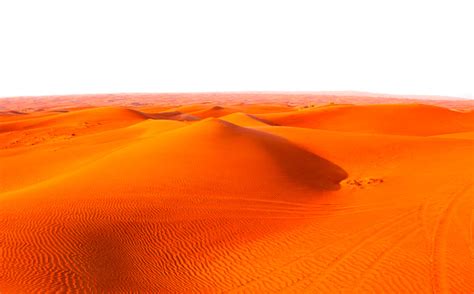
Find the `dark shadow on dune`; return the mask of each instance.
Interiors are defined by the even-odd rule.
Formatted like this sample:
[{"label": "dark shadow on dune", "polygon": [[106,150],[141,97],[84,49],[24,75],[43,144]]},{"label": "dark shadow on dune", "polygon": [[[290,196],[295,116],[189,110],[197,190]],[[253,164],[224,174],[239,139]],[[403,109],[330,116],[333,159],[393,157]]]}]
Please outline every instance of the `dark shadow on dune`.
[{"label": "dark shadow on dune", "polygon": [[256,116],[252,114],[245,114],[249,117],[253,119],[261,122],[271,126],[275,126],[275,124],[274,123],[270,121]]},{"label": "dark shadow on dune", "polygon": [[268,136],[273,138],[260,141],[263,146],[272,156],[272,157],[286,174],[294,181],[309,188],[319,190],[336,190],[340,189],[340,182],[348,177],[348,173],[343,168],[332,162],[293,144],[293,143],[284,138],[271,134],[259,132],[258,136]]},{"label": "dark shadow on dune", "polygon": [[271,126],[276,126],[276,124],[270,121],[263,118],[257,116],[253,114],[243,113],[247,116],[251,118],[253,118],[253,119],[268,125]]},{"label": "dark shadow on dune", "polygon": [[[339,183],[348,176],[347,172],[341,167],[334,163],[302,148],[282,137],[257,130],[241,127],[228,122],[219,121],[231,130],[234,135],[240,136],[244,136],[251,140],[254,144],[258,144],[267,155],[273,160],[282,171],[293,182],[311,189],[318,190],[338,190],[340,187]],[[245,153],[245,150],[240,151]]]}]

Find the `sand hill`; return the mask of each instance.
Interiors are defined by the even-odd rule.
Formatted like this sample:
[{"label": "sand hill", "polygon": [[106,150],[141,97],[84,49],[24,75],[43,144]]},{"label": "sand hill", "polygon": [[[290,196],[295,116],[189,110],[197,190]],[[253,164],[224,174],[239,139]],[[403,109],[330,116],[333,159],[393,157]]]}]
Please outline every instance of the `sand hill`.
[{"label": "sand hill", "polygon": [[435,106],[415,104],[411,105],[370,105],[358,106],[350,105],[318,107],[310,109],[305,109],[295,112],[279,113],[263,115],[258,116],[278,125],[293,126],[346,132],[373,133],[399,135],[407,135],[424,136],[455,133],[470,131],[474,128],[474,112],[460,112]]}]

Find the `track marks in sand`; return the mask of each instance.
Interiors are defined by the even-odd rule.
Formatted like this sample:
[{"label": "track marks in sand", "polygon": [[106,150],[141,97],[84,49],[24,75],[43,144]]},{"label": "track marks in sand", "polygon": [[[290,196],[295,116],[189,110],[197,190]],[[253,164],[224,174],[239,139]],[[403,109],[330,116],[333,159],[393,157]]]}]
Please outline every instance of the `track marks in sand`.
[{"label": "track marks in sand", "polygon": [[382,263],[388,257],[393,254],[394,251],[399,248],[400,245],[407,240],[408,240],[421,231],[421,229],[417,224],[406,230],[402,230],[401,233],[403,233],[396,241],[392,243],[390,247],[386,248],[381,254],[377,255],[376,259],[372,261],[368,268],[360,273],[357,279],[357,283],[353,286],[351,291],[355,293],[359,292],[364,283],[369,279],[368,276],[371,272],[377,269]]},{"label": "track marks in sand", "polygon": [[446,293],[451,291],[448,278],[447,260],[448,242],[448,232],[450,228],[451,220],[452,215],[457,205],[462,197],[472,197],[473,194],[467,193],[472,190],[472,183],[464,187],[459,191],[454,193],[444,209],[442,211],[437,222],[433,237],[432,258],[432,284],[434,293]]},{"label": "track marks in sand", "polygon": [[[286,263],[262,276],[251,280],[234,289],[230,290],[231,293],[259,292],[264,291],[269,284],[274,285],[266,290],[279,291],[299,292],[311,289],[311,293],[315,291],[313,287],[319,285],[326,278],[333,273],[335,269],[341,266],[350,267],[356,262],[357,267],[361,267],[365,263],[357,264],[361,261],[357,260],[348,261],[352,258],[360,251],[364,250],[367,245],[376,245],[378,238],[386,238],[401,233],[393,230],[405,222],[409,222],[414,216],[416,210],[412,210],[395,216],[390,219],[380,223],[377,223],[362,230],[337,239],[312,250]],[[346,243],[350,243],[351,245],[335,255],[330,263],[322,264],[318,260],[318,256],[334,251],[334,247],[339,246]],[[330,289],[325,289],[325,291],[330,291]],[[319,288],[318,292],[323,291]],[[361,253],[363,257],[365,253]]]},{"label": "track marks in sand", "polygon": [[401,214],[388,224],[383,226],[379,229],[374,232],[369,236],[364,238],[352,246],[347,250],[337,255],[325,268],[325,269],[317,274],[315,279],[306,279],[306,281],[302,281],[303,285],[308,281],[310,282],[302,288],[304,292],[312,286],[319,284],[336,270],[340,266],[342,265],[352,257],[360,250],[366,246],[371,243],[377,243],[378,239],[386,236],[385,232],[390,235],[398,232],[397,230],[393,230],[393,228],[396,228],[402,224],[407,221],[407,217],[413,216],[416,212],[416,210],[413,210],[406,213]]}]

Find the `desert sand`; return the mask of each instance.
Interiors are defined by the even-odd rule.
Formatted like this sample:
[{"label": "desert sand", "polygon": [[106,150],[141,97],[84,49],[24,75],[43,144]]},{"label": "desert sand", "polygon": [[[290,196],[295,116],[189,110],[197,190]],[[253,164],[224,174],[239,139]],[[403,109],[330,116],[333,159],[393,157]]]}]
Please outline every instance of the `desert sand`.
[{"label": "desert sand", "polygon": [[251,101],[252,94],[227,96],[195,94],[185,98],[162,96],[114,100],[114,96],[89,96],[0,99],[0,293],[129,292],[179,293],[200,292],[263,293],[270,292],[311,293],[469,293],[474,291],[474,106],[470,101],[395,100],[384,97],[359,97],[351,104],[350,97],[312,101],[310,96],[269,96]]}]

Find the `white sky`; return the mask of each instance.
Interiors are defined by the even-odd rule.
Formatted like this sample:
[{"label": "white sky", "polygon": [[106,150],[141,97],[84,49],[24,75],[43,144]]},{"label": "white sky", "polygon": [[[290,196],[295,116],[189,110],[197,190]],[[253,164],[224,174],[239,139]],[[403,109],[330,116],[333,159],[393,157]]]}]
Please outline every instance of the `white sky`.
[{"label": "white sky", "polygon": [[251,0],[175,0],[163,1],[75,0],[0,0],[0,96],[129,92],[251,91],[311,91],[350,90],[400,94],[434,94],[474,98],[474,0],[392,0],[305,1]]}]

